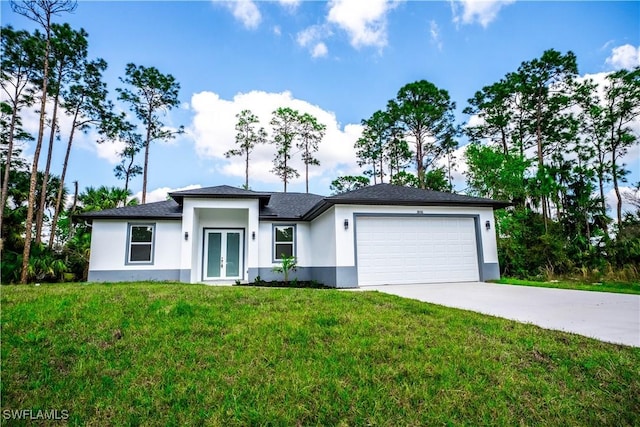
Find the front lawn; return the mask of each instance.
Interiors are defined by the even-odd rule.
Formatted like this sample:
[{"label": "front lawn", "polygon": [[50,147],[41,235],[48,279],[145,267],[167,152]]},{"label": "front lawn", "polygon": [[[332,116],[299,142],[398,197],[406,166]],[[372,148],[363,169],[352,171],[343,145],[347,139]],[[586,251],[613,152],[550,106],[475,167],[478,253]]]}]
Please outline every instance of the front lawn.
[{"label": "front lawn", "polygon": [[539,281],[525,280],[506,277],[495,281],[494,283],[515,285],[539,287],[579,290],[607,292],[631,294],[640,294],[640,283],[636,282],[609,282],[607,281],[594,283],[590,283],[574,280]]},{"label": "front lawn", "polygon": [[2,398],[2,410],[68,410],[70,425],[353,425],[640,425],[640,350],[505,320],[374,292],[346,292],[331,290],[286,289],[140,283],[107,285],[77,284],[30,286],[2,286]]}]

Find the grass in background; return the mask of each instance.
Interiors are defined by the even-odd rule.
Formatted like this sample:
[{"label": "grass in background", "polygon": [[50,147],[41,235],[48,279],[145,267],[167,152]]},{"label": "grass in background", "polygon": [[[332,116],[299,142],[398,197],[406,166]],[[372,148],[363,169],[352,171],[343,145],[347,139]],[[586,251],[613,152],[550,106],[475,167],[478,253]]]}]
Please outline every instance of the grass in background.
[{"label": "grass in background", "polygon": [[553,288],[579,290],[632,294],[640,294],[640,283],[636,282],[615,282],[611,281],[595,282],[586,282],[578,280],[563,279],[548,281],[525,280],[506,277],[491,282],[502,284]]},{"label": "grass in background", "polygon": [[640,350],[470,312],[438,306],[375,292],[346,292],[327,290],[212,287],[198,285],[138,283],[134,284],[2,286],[2,409],[69,410],[69,425],[390,425],[640,425]]}]

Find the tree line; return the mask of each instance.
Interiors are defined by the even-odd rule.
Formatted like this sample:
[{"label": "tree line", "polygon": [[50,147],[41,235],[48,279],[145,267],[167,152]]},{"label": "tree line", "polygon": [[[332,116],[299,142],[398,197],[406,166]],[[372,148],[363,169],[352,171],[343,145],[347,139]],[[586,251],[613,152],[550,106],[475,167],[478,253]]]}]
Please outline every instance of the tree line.
[{"label": "tree line", "polygon": [[[36,0],[32,1],[11,1],[12,11],[36,23],[38,28],[33,33],[3,25],[1,33],[2,62],[1,83],[3,94],[1,106],[2,138],[1,160],[2,176],[0,223],[2,242],[3,281],[26,281],[59,274],[64,263],[56,257],[67,248],[56,247],[56,242],[69,245],[70,216],[95,189],[90,188],[81,196],[75,191],[71,211],[65,204],[67,193],[65,182],[73,143],[78,133],[93,131],[98,135],[98,143],[124,141],[125,147],[119,154],[121,161],[114,170],[116,177],[124,181],[124,191],[103,187],[101,194],[108,199],[117,194],[118,200],[114,207],[129,203],[130,194],[129,185],[134,176],[143,175],[142,204],[146,201],[150,146],[156,141],[170,139],[183,132],[183,127],[169,128],[161,121],[167,111],[177,106],[180,86],[172,75],[162,73],[155,68],[128,63],[120,80],[123,86],[116,89],[118,100],[129,106],[130,113],[118,112],[111,100],[103,76],[108,64],[103,58],[88,58],[88,34],[84,29],[76,30],[68,24],[53,23],[56,16],[74,11],[78,6],[76,0]],[[52,174],[53,147],[58,144],[64,131],[67,136],[65,154],[59,177]],[[23,128],[24,113],[34,107],[38,115],[38,129],[33,136]],[[30,165],[21,157],[21,143],[34,143],[34,155]],[[61,129],[62,115],[66,116],[69,129]],[[135,159],[142,151],[144,156],[142,167]],[[84,239],[84,250],[88,250],[88,238],[76,237],[78,241]],[[48,232],[48,242],[42,242]]]},{"label": "tree line", "polygon": [[[451,172],[454,166],[452,154],[458,145],[457,137],[460,128],[455,125],[454,111],[457,105],[450,98],[448,92],[425,80],[421,80],[402,86],[396,97],[388,102],[386,109],[374,112],[370,118],[362,120],[363,132],[355,144],[358,165],[366,168],[362,176],[342,176],[333,181],[331,188],[335,193],[356,189],[369,184],[372,178],[374,183],[384,183],[387,176],[389,183],[436,190],[453,191]],[[410,166],[415,167],[415,173],[406,172]],[[446,160],[444,165],[439,164],[442,159]]]},{"label": "tree line", "polygon": [[[454,105],[446,91],[425,80],[404,85],[384,110],[375,111],[370,118],[362,120],[363,134],[355,144],[358,165],[364,168],[363,175],[337,177],[330,186],[335,194],[383,182],[441,191],[454,191],[450,172],[456,167],[454,153],[462,136],[470,140],[465,150],[467,194],[508,201],[514,206],[497,213],[499,253],[503,274],[524,277],[548,276],[579,273],[601,277],[604,272],[624,270],[627,278],[638,280],[640,264],[640,217],[638,196],[627,195],[627,201],[635,207],[635,212],[623,212],[624,195],[620,188],[629,172],[623,160],[630,148],[639,144],[637,125],[640,114],[640,68],[607,73],[603,83],[579,77],[576,57],[572,52],[562,53],[550,48],[539,58],[522,62],[518,69],[476,92],[462,112],[474,118],[467,123],[455,124]],[[613,186],[616,202],[613,218],[608,213],[605,190],[607,185]]]},{"label": "tree line", "polygon": [[235,139],[237,147],[224,153],[227,158],[238,156],[244,158],[245,168],[245,179],[244,188],[249,189],[250,154],[258,144],[272,143],[275,147],[276,151],[273,161],[274,166],[271,172],[281,179],[283,183],[284,192],[287,192],[287,185],[291,180],[300,177],[300,172],[291,166],[294,146],[299,149],[302,161],[305,166],[305,176],[306,192],[309,193],[309,166],[320,166],[319,160],[313,155],[318,151],[320,143],[325,136],[326,126],[318,121],[316,117],[308,113],[302,113],[289,107],[278,107],[272,114],[271,124],[272,128],[272,134],[270,138],[263,127],[257,128],[260,119],[248,109],[242,111],[235,116],[238,120],[235,126],[237,133]]}]

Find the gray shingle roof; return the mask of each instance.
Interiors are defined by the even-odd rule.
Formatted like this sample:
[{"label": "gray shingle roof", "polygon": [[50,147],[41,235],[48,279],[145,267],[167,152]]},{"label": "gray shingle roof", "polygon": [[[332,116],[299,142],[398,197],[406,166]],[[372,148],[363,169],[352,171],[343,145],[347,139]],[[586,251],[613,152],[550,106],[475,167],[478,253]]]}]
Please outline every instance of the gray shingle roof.
[{"label": "gray shingle roof", "polygon": [[79,214],[76,217],[89,220],[98,219],[181,219],[182,215],[182,207],[172,199],[165,201],[150,203],[134,206],[129,206]]},{"label": "gray shingle roof", "polygon": [[271,193],[250,191],[228,186],[209,187],[170,193],[174,200],[86,213],[76,216],[87,220],[98,219],[180,219],[182,215],[182,202],[184,197],[207,198],[260,198],[260,219],[289,220],[312,220],[333,205],[338,204],[423,206],[441,205],[446,206],[481,206],[499,208],[509,206],[511,203],[450,193],[419,189],[388,184],[377,184],[334,196],[326,197],[314,194],[300,193]]},{"label": "gray shingle roof", "polygon": [[499,208],[509,206],[510,202],[506,202],[451,193],[386,184],[377,184],[326,198],[305,215],[305,219],[311,220],[333,205],[340,204],[383,205],[418,206],[432,206],[436,205],[449,206],[481,206]]},{"label": "gray shingle roof", "polygon": [[181,205],[184,197],[197,198],[251,198],[268,199],[271,193],[256,192],[226,185],[207,187],[173,192],[168,194]]},{"label": "gray shingle roof", "polygon": [[476,205],[481,204],[493,206],[497,204],[505,204],[491,199],[481,198],[446,192],[442,192],[388,184],[377,184],[334,196],[328,197],[327,200],[340,202],[349,201],[347,202],[360,201],[365,202],[369,201],[376,202],[383,204],[402,202],[408,202],[412,203],[416,202],[445,203],[449,204],[454,203],[471,204]]},{"label": "gray shingle roof", "polygon": [[260,219],[267,219],[271,218],[275,219],[300,219],[310,210],[321,201],[324,197],[316,194],[298,193],[272,193],[268,204],[260,210]]}]

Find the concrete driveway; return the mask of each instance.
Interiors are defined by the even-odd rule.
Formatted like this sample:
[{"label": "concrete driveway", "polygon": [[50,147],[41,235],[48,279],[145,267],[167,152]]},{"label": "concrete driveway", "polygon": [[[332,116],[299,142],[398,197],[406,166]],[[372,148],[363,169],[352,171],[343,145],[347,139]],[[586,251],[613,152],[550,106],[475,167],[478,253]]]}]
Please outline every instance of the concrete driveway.
[{"label": "concrete driveway", "polygon": [[640,295],[633,295],[598,292],[518,286],[476,282],[477,283],[455,283],[439,284],[370,286],[359,288],[364,291],[377,291],[451,307],[460,308],[532,324],[545,328],[566,331],[598,339],[603,341],[640,347]]}]

